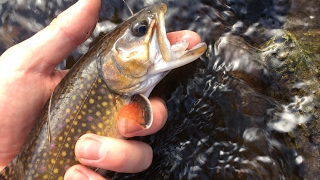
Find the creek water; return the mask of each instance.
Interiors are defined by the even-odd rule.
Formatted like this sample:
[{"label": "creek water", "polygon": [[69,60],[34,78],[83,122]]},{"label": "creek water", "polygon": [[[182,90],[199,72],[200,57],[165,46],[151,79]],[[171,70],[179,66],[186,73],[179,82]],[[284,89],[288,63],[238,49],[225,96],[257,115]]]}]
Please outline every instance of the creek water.
[{"label": "creek water", "polygon": [[[166,100],[169,114],[168,121],[162,130],[151,136],[136,138],[151,145],[155,151],[152,165],[145,171],[134,174],[127,174],[110,172],[107,176],[117,179],[317,179],[320,175],[320,127],[319,110],[320,20],[319,11],[320,1],[316,0],[190,0],[186,1],[170,0],[128,0],[127,3],[134,12],[154,3],[164,2],[169,6],[166,18],[167,32],[184,29],[196,31],[208,45],[208,50],[200,59],[191,64],[171,72],[153,91],[152,96],[159,96]],[[75,2],[75,0],[0,0],[0,54],[9,47],[29,37],[47,25],[60,13]],[[59,68],[69,68],[102,35],[130,16],[130,12],[122,0],[103,0],[98,24],[91,37],[60,64]]]}]

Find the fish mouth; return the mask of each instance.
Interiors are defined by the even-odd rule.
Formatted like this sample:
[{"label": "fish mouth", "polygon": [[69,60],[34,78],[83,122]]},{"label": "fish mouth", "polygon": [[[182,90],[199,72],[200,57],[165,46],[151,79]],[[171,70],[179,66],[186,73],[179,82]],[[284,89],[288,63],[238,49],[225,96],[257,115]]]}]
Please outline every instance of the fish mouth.
[{"label": "fish mouth", "polygon": [[157,16],[155,19],[156,23],[154,25],[149,45],[149,56],[150,62],[153,62],[151,67],[149,67],[148,72],[149,75],[156,74],[169,71],[187,64],[197,59],[206,51],[207,47],[206,43],[200,43],[196,45],[190,49],[187,49],[189,45],[188,41],[184,40],[171,45],[167,37],[165,26],[165,14],[167,10],[166,4],[159,4],[155,7],[158,11]]},{"label": "fish mouth", "polygon": [[155,22],[153,25],[151,37],[149,40],[149,61],[151,65],[148,67],[147,74],[142,78],[143,80],[136,86],[135,92],[142,94],[148,97],[153,89],[170,70],[183,66],[197,59],[206,51],[207,47],[206,43],[200,43],[194,46],[190,49],[188,49],[189,43],[186,39],[171,45],[167,37],[165,26],[165,14],[167,10],[167,6],[164,4],[159,4],[153,8],[155,8],[158,10],[157,17],[155,17]]},{"label": "fish mouth", "polygon": [[[179,67],[189,63],[195,60],[206,51],[207,47],[205,43],[200,43],[188,50],[187,50],[189,43],[185,40],[171,45],[167,37],[165,26],[165,14],[167,11],[167,5],[162,3],[154,6],[152,10],[157,12],[155,19],[155,23],[153,23],[153,30],[149,40],[149,58],[150,62],[153,62],[153,66],[149,67],[148,74],[155,74],[171,70]],[[161,57],[159,56],[161,53]]]},{"label": "fish mouth", "polygon": [[189,44],[188,41],[182,41],[171,45],[167,37],[165,26],[165,14],[167,10],[167,6],[164,4],[157,4],[140,11],[118,27],[110,36],[116,39],[111,48],[111,50],[99,54],[98,63],[99,64],[98,69],[101,76],[110,90],[121,95],[131,96],[135,94],[143,94],[147,97],[158,82],[171,70],[189,63],[199,58],[206,50],[206,43],[201,43],[195,46],[191,49],[187,49]]},{"label": "fish mouth", "polygon": [[167,8],[166,4],[159,4],[158,8],[159,10],[158,16],[156,18],[156,29],[155,27],[156,32],[156,34],[155,32],[157,38],[160,51],[163,58],[166,62],[167,62],[171,61],[170,44],[166,34],[165,23],[165,13],[167,12]]}]

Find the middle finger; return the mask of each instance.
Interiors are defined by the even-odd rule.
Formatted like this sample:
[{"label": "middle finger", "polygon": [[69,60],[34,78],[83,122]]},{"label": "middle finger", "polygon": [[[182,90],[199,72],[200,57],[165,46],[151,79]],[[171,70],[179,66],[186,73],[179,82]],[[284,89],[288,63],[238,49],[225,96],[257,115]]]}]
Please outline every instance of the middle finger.
[{"label": "middle finger", "polygon": [[143,142],[118,139],[107,137],[100,136],[93,134],[86,134],[81,137],[78,141],[75,147],[75,153],[80,163],[86,165],[119,172],[133,173],[142,171],[149,167],[152,161],[152,156],[153,156],[151,147]]}]

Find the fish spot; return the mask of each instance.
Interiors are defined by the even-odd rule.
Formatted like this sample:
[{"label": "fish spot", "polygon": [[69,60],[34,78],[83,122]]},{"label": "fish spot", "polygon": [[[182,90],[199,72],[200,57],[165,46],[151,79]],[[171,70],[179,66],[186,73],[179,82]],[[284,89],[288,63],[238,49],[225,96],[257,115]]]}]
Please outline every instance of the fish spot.
[{"label": "fish spot", "polygon": [[63,128],[63,124],[61,123],[59,123],[58,126],[59,129],[62,129]]},{"label": "fish spot", "polygon": [[80,120],[82,117],[81,115],[78,115],[77,118],[78,119]]},{"label": "fish spot", "polygon": [[62,151],[61,155],[64,157],[65,157],[67,153],[65,152],[67,151]]},{"label": "fish spot", "polygon": [[86,123],[82,123],[82,125],[81,123],[82,127],[86,127]]},{"label": "fish spot", "polygon": [[55,162],[55,159],[51,159],[51,163],[54,164],[55,164],[56,160]]},{"label": "fish spot", "polygon": [[81,89],[83,89],[84,85],[85,84],[80,84],[79,87]]},{"label": "fish spot", "polygon": [[68,108],[64,111],[66,111],[66,113],[70,113],[70,109]]},{"label": "fish spot", "polygon": [[88,115],[87,120],[91,122],[92,121],[95,119],[91,116],[89,116]]},{"label": "fish spot", "polygon": [[97,98],[99,101],[103,98],[101,96],[97,96]]},{"label": "fish spot", "polygon": [[77,121],[73,121],[73,124],[76,125],[79,123]]},{"label": "fish spot", "polygon": [[110,93],[108,96],[109,99],[113,99],[113,97]]},{"label": "fish spot", "polygon": [[96,114],[96,116],[100,117],[101,116],[101,112],[99,111],[97,111]]},{"label": "fish spot", "polygon": [[91,92],[92,95],[95,95],[96,93],[93,89]]},{"label": "fish spot", "polygon": [[80,138],[79,137],[78,135],[74,137],[75,142],[76,141]]},{"label": "fish spot", "polygon": [[80,107],[79,105],[76,105],[76,108],[77,110],[81,108]]},{"label": "fish spot", "polygon": [[70,131],[73,133],[74,133],[75,129],[73,128],[72,127]]},{"label": "fish spot", "polygon": [[106,112],[106,115],[110,115],[111,113],[110,109],[109,111],[108,109]]},{"label": "fish spot", "polygon": [[50,148],[51,150],[55,148],[55,143],[51,143],[50,146]]},{"label": "fish spot", "polygon": [[89,75],[87,75],[87,79],[90,80],[91,80],[92,77]]},{"label": "fish spot", "polygon": [[103,101],[105,102],[102,102],[102,106],[105,107],[107,106],[107,102]]},{"label": "fish spot", "polygon": [[94,104],[94,99],[92,98],[90,98],[89,101],[90,104]]},{"label": "fish spot", "polygon": [[67,165],[63,168],[67,171],[70,167],[70,165]]},{"label": "fish spot", "polygon": [[74,100],[76,100],[76,95],[73,95],[71,99]]},{"label": "fish spot", "polygon": [[44,172],[48,169],[43,165],[41,165],[39,169],[41,173],[42,172]]},{"label": "fish spot", "polygon": [[103,124],[102,123],[98,123],[98,126],[100,129],[103,128]]},{"label": "fish spot", "polygon": [[69,148],[69,146],[70,148],[69,143],[65,143],[64,147],[65,145],[65,148]]},{"label": "fish spot", "polygon": [[54,168],[53,172],[56,174],[60,172],[59,171],[58,168]]},{"label": "fish spot", "polygon": [[61,141],[63,140],[63,137],[61,136],[59,136],[58,140]]},{"label": "fish spot", "polygon": [[104,95],[105,93],[106,95],[106,89],[102,88],[101,89],[100,87],[99,92]]}]

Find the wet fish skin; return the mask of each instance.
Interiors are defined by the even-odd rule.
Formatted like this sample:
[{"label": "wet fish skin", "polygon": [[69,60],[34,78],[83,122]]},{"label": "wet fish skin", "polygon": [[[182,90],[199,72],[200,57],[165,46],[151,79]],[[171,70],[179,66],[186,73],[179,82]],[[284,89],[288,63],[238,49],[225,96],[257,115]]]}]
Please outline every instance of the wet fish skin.
[{"label": "wet fish skin", "polygon": [[[130,18],[104,37],[78,61],[65,77],[58,85],[54,91],[51,98],[46,104],[28,137],[20,152],[8,166],[0,172],[0,180],[35,179],[62,179],[67,169],[71,166],[78,163],[74,153],[74,146],[79,137],[86,133],[94,133],[100,135],[118,138],[123,138],[117,130],[117,118],[119,110],[130,102],[133,95],[143,93],[152,87],[148,86],[147,89],[140,88],[136,90],[137,85],[131,83],[136,82],[139,84],[149,79],[141,75],[131,74],[125,74],[122,68],[127,64],[120,66],[114,61],[118,56],[113,53],[118,49],[114,46],[118,40],[126,36],[132,36],[128,31],[132,23],[149,18],[162,17],[166,10],[166,4],[158,4],[142,10]],[[145,35],[151,37],[132,37],[138,40],[136,46],[148,44],[153,40],[154,26],[149,27],[151,34]],[[108,70],[106,66],[110,68],[114,73],[111,78],[112,82],[120,82],[123,89],[116,89],[103,71]],[[149,53],[144,53],[138,58],[130,62],[142,60],[149,60]],[[164,44],[163,40],[158,40],[160,52],[168,52],[167,47],[161,47],[161,43]],[[154,86],[167,72],[160,73],[157,81],[153,82]],[[195,51],[199,57],[205,50],[207,46],[202,46],[201,52]],[[157,38],[163,38],[164,31],[158,33]],[[151,109],[146,115],[152,119]],[[152,63],[147,62],[147,64],[152,65]]]}]

